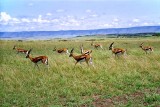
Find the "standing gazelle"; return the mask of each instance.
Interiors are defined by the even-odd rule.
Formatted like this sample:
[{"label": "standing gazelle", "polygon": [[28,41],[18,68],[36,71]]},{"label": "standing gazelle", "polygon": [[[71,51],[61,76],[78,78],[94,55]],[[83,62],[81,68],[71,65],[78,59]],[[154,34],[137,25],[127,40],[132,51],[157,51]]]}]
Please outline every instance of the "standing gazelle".
[{"label": "standing gazelle", "polygon": [[93,51],[91,50],[84,50],[83,48],[83,44],[80,46],[81,54],[89,54]]},{"label": "standing gazelle", "polygon": [[14,45],[13,50],[16,50],[18,55],[18,53],[22,53],[27,54],[28,52],[29,51],[24,49],[18,48]]},{"label": "standing gazelle", "polygon": [[53,51],[57,51],[57,53],[64,53],[69,54],[68,49],[68,48],[57,49],[56,46],[53,50]]},{"label": "standing gazelle", "polygon": [[115,56],[121,55],[125,55],[126,53],[126,49],[118,48],[113,48],[113,46],[114,42],[112,42],[109,47],[109,50],[112,50],[112,54],[115,54]]},{"label": "standing gazelle", "polygon": [[[89,67],[89,62],[92,66],[92,58],[90,54],[91,53],[79,55],[74,55],[73,52],[74,48],[73,48],[70,53],[69,57],[72,57],[76,60],[75,67],[77,63],[80,62],[84,62],[85,61]],[[92,52],[92,51],[91,50],[91,52]]]},{"label": "standing gazelle", "polygon": [[34,64],[35,62],[35,67],[36,65],[39,69],[38,62],[40,62],[41,60],[42,63],[47,65],[48,67],[48,57],[46,56],[40,56],[32,58],[30,54],[30,51],[31,53],[32,49],[30,49],[27,54],[26,57],[27,58],[29,58]]},{"label": "standing gazelle", "polygon": [[103,49],[103,48],[102,44],[94,44],[92,40],[91,46],[95,46],[93,47],[97,49],[99,48]]},{"label": "standing gazelle", "polygon": [[146,54],[153,52],[153,47],[149,46],[143,46],[144,43],[140,43],[142,44],[139,46],[142,50],[144,50]]}]

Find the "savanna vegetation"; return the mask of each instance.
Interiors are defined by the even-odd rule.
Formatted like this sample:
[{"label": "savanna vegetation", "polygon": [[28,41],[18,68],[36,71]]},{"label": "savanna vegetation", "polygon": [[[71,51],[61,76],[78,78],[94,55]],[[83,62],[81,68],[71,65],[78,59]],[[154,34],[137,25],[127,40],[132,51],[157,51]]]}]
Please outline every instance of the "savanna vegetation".
[{"label": "savanna vegetation", "polygon": [[[0,66],[0,106],[4,107],[35,106],[64,107],[62,106],[71,107],[93,107],[122,106],[141,107],[145,106],[152,107],[160,106],[160,37],[134,38],[95,38],[85,37],[87,38],[76,39],[76,38],[69,40],[61,41],[57,40],[41,41],[38,40],[34,41],[30,41],[0,40],[0,59],[1,57]],[[90,66],[88,67],[86,63],[77,64],[74,69],[75,60],[67,54],[59,54],[53,50],[55,46],[58,48],[68,48],[69,52],[74,47],[74,54],[80,54],[80,45],[83,44],[84,49],[92,49],[92,54],[94,67]],[[27,58],[25,58],[25,54],[19,53],[18,55],[13,48],[14,44],[18,47],[23,48],[28,50],[32,48],[31,56],[35,57],[40,55],[44,55],[48,56],[49,62],[49,68],[42,64],[39,64],[40,69],[34,68],[34,64]],[[115,58],[111,51],[108,50],[109,45],[114,41],[114,47],[117,47],[127,49],[127,55],[118,57]],[[150,45],[154,47],[154,52],[150,54],[146,54],[139,46],[143,41],[146,46]],[[94,43],[100,43],[103,45],[103,49],[94,49],[91,45],[91,40],[95,40]]]}]

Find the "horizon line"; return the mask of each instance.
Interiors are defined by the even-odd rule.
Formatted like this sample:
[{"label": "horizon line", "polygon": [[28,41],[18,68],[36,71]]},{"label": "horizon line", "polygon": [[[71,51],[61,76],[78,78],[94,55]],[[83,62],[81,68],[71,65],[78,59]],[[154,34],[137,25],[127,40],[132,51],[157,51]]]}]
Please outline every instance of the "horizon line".
[{"label": "horizon line", "polygon": [[[82,31],[95,30],[99,30],[112,29],[125,29],[130,28],[143,27],[160,27],[160,25],[153,25],[149,26],[140,26],[126,27],[112,28],[104,28],[90,29],[86,29],[72,30],[53,30],[53,32],[64,31]],[[36,30],[38,31],[34,30],[33,31],[31,30],[29,31],[0,31],[1,32],[52,32],[52,30]]]}]

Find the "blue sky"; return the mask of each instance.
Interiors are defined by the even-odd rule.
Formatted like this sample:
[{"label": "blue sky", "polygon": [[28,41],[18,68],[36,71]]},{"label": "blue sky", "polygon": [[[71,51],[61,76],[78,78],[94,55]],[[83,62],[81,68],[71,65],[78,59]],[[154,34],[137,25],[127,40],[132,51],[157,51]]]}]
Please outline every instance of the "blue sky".
[{"label": "blue sky", "polygon": [[160,25],[160,0],[0,0],[0,31],[46,31],[69,30],[82,30],[91,29],[112,28],[119,28],[139,26],[147,26]]}]

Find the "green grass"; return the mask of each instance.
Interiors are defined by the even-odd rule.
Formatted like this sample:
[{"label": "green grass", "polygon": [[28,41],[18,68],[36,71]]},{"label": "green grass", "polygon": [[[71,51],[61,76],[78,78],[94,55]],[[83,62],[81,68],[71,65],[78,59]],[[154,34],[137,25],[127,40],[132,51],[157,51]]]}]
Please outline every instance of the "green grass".
[{"label": "green grass", "polygon": [[[160,45],[160,39],[155,37],[156,38],[112,38],[96,39],[95,43],[99,43],[103,44],[104,50],[99,49],[99,51],[90,46],[91,41],[85,41],[93,38],[74,39],[65,42],[56,40],[46,41],[25,41],[21,42],[15,41],[8,41],[0,40],[0,55],[1,59],[0,64],[0,107],[17,106],[43,106],[60,107],[65,106],[69,107],[76,106],[81,106],[82,104],[86,104],[89,106],[93,106],[94,99],[93,96],[99,96],[102,98],[111,98],[115,96],[128,95],[139,91],[145,94],[141,100],[135,101],[134,98],[127,98],[131,100],[124,104],[117,102],[114,106],[145,106],[146,102],[148,107],[152,107],[160,105],[159,93],[155,92],[145,91],[146,89],[155,90],[160,88]],[[75,60],[68,55],[64,54],[59,54],[52,51],[55,46],[58,48],[62,48],[64,47],[69,48],[69,52],[74,47],[74,54],[80,54],[80,48],[79,48],[82,43],[85,49],[92,49],[93,62],[96,68],[86,66],[87,63],[77,64],[75,70],[74,67]],[[45,65],[40,64],[40,71],[36,67],[34,70],[34,64],[28,59],[26,59],[24,54],[16,54],[15,50],[12,49],[14,45],[26,49],[33,49],[31,53],[33,57],[41,55],[46,55],[49,59],[49,70],[46,69]],[[114,46],[127,49],[127,57],[115,58],[108,49],[109,44],[114,41],[115,42]],[[147,55],[139,48],[139,44],[144,42],[144,45],[150,45],[154,47],[154,53]]]}]

